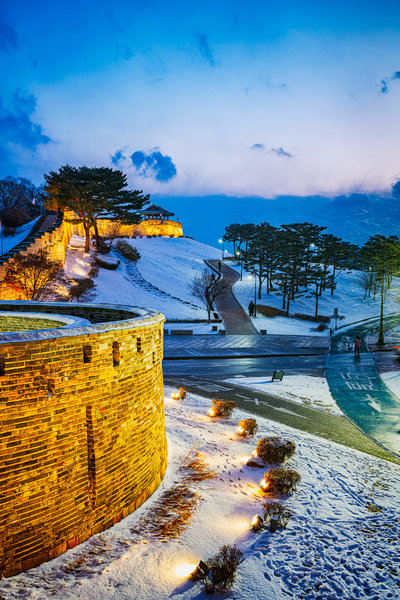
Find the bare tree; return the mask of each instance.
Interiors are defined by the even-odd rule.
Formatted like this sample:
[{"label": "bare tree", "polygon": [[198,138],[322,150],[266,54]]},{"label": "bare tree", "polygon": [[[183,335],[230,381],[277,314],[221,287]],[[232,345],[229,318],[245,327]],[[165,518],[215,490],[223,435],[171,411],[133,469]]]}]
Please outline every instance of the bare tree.
[{"label": "bare tree", "polygon": [[224,294],[229,290],[229,286],[223,278],[215,279],[215,274],[206,269],[204,269],[201,275],[196,276],[188,286],[191,294],[200,300],[205,305],[208,315],[208,319],[210,322],[210,317],[214,302],[216,298]]},{"label": "bare tree", "polygon": [[7,268],[4,281],[10,287],[23,293],[27,300],[42,300],[47,296],[52,285],[60,275],[62,268],[62,263],[51,259],[46,251],[42,249],[35,253],[25,255],[17,254]]}]

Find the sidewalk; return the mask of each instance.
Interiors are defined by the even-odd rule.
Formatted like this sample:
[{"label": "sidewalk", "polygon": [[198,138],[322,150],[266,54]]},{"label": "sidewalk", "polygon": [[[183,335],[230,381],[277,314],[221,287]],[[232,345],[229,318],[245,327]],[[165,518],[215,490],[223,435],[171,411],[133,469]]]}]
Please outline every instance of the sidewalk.
[{"label": "sidewalk", "polygon": [[221,271],[223,279],[229,286],[229,292],[217,298],[214,303],[220,316],[223,320],[227,334],[234,335],[242,335],[257,336],[258,332],[252,323],[247,314],[242,307],[233,294],[232,289],[233,285],[239,278],[239,274],[234,270],[221,261],[215,260],[206,260],[205,263],[216,272],[219,272],[219,265],[221,265]]},{"label": "sidewalk", "polygon": [[[326,375],[331,392],[338,405],[349,418],[368,435],[390,451],[400,455],[400,404],[395,396],[386,386],[380,377],[374,361],[374,344],[377,336],[369,336],[371,325],[375,327],[377,323],[371,322],[358,325],[341,333],[336,334],[332,339],[332,347],[327,366]],[[363,339],[360,358],[354,359],[353,341],[357,333]],[[385,318],[385,326],[389,327],[397,324],[400,316]],[[365,347],[366,342],[372,342],[372,347]]]},{"label": "sidewalk", "polygon": [[288,355],[315,355],[328,354],[330,340],[325,336],[303,336],[259,335],[191,335],[189,336],[165,336],[164,341],[164,359],[201,358],[225,358]]}]

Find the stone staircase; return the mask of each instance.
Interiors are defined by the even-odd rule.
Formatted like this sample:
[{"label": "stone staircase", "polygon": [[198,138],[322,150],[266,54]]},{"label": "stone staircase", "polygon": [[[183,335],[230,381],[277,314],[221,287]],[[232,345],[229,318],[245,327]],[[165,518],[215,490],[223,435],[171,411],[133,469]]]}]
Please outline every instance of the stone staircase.
[{"label": "stone staircase", "polygon": [[114,250],[125,266],[127,275],[126,279],[135,285],[159,297],[172,299],[182,304],[190,306],[196,310],[201,310],[200,306],[192,302],[183,300],[180,298],[172,295],[158,288],[149,282],[142,276],[135,263],[127,259],[115,249]]}]

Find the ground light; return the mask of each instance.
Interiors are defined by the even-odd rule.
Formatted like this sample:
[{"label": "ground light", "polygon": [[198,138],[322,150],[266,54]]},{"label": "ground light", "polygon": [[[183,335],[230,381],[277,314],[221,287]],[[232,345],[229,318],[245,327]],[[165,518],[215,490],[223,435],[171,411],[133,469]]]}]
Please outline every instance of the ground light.
[{"label": "ground light", "polygon": [[212,408],[208,410],[208,414],[211,418],[212,417],[216,416],[216,410],[213,408]]},{"label": "ground light", "polygon": [[182,400],[186,398],[186,389],[182,387],[180,387],[178,391],[179,392],[172,392],[171,395],[171,399],[177,399]]},{"label": "ground light", "polygon": [[196,564],[190,563],[181,563],[176,567],[175,572],[178,577],[183,578],[187,578],[192,575],[192,574],[196,568]]},{"label": "ground light", "polygon": [[262,529],[263,521],[262,517],[258,514],[254,516],[250,524],[251,525],[252,531],[257,532],[261,530]]},{"label": "ground light", "polygon": [[270,484],[270,482],[266,475],[261,481],[260,484],[261,489],[265,492],[267,491]]},{"label": "ground light", "polygon": [[208,566],[204,561],[200,560],[196,567],[195,568],[190,575],[191,579],[195,581],[202,579],[208,574],[210,570]]},{"label": "ground light", "polygon": [[242,426],[238,426],[237,430],[236,430],[239,435],[243,435],[245,434],[245,430]]}]

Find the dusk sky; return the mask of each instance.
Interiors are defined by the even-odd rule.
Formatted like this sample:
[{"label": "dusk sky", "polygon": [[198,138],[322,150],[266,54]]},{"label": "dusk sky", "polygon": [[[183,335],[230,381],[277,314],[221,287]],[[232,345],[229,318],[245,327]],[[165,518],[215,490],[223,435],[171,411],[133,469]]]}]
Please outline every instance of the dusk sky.
[{"label": "dusk sky", "polygon": [[400,3],[395,1],[275,2],[251,0],[245,3],[234,0],[197,1],[116,0],[112,2],[85,0],[0,0],[0,56],[2,71],[0,114],[0,175],[25,176],[40,184],[45,173],[62,165],[116,166],[127,173],[130,185],[150,193],[185,196],[216,194],[271,197],[282,194],[306,195],[388,190],[400,173]]}]

